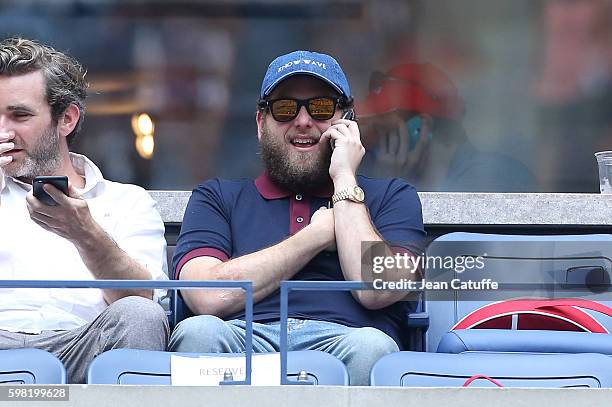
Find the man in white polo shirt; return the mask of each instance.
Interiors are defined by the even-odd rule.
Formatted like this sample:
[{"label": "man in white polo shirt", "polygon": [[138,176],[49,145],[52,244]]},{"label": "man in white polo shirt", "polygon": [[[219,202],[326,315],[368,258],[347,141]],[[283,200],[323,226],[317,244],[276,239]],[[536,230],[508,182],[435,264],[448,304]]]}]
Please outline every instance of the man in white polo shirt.
[{"label": "man in white polo shirt", "polygon": [[[78,133],[83,120],[87,83],[84,70],[77,61],[47,46],[26,39],[13,38],[0,41],[0,279],[45,280],[128,279],[166,279],[166,256],[163,223],[153,201],[141,187],[106,181],[97,167],[84,156],[69,152],[69,144]],[[66,366],[70,383],[84,383],[88,365],[97,354],[113,348],[129,348],[165,350],[168,334],[167,318],[161,307],[153,300],[153,290],[75,289],[0,289],[0,349],[39,348],[54,353]],[[57,205],[48,205],[33,196],[31,184],[34,177],[43,175],[65,175],[69,182],[68,196],[49,184],[43,187]]]}]

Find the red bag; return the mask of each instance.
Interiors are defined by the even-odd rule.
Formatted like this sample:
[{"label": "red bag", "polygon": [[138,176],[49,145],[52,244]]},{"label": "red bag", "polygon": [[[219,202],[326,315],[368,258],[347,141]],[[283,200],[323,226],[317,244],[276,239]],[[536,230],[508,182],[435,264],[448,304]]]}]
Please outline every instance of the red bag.
[{"label": "red bag", "polygon": [[472,312],[459,321],[452,329],[496,329],[541,330],[576,331],[598,333],[609,333],[608,329],[604,326],[593,316],[585,311],[585,309],[599,312],[612,317],[612,308],[593,301],[578,299],[516,299],[489,304]]}]

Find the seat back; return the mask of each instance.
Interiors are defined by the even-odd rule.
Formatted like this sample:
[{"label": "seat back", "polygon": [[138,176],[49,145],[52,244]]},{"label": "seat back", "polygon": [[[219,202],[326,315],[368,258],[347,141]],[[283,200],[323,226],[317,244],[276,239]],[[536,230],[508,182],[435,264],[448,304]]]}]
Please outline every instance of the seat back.
[{"label": "seat back", "polygon": [[[461,387],[471,378],[481,375],[493,379],[505,387],[587,388],[612,387],[612,358],[599,354],[539,354],[517,353],[474,353],[454,354],[415,352],[397,352],[383,357],[373,366],[370,377],[370,384],[374,386],[429,387]],[[497,387],[491,380],[479,379],[470,384],[470,387]]]},{"label": "seat back", "polygon": [[467,329],[463,330],[453,330],[443,335],[436,352],[449,353],[480,352],[492,352],[496,351],[513,352],[556,353],[600,353],[612,356],[612,337],[608,334],[564,331],[553,331],[531,330]]},{"label": "seat back", "polygon": [[[116,349],[103,353],[94,359],[88,368],[88,384],[134,384],[171,385],[171,354],[187,357],[218,356],[236,357],[245,355],[240,354],[182,353],[126,349]],[[288,380],[296,380],[301,371],[306,372],[309,381],[321,385],[348,385],[348,374],[346,368],[342,362],[328,353],[317,351],[294,351],[288,353]]]},{"label": "seat back", "polygon": [[[444,280],[452,278],[483,277],[501,283],[514,283],[519,289],[501,292],[505,297],[501,298],[499,293],[486,293],[470,291],[455,291],[451,297],[445,297],[441,300],[430,293],[426,293],[426,310],[431,319],[430,326],[425,339],[427,351],[435,352],[442,336],[464,317],[473,311],[493,302],[514,297],[543,297],[548,298],[579,297],[611,305],[609,292],[600,292],[596,286],[592,291],[577,290],[572,284],[593,285],[609,283],[612,272],[612,235],[580,235],[546,236],[502,235],[457,232],[442,236],[433,241],[427,251],[428,257],[449,256],[453,258],[483,255],[485,267],[474,274],[461,273],[446,269],[442,270],[438,263],[426,268],[426,279],[433,279],[443,272],[447,274]],[[598,320],[605,326],[612,328],[612,318],[602,315],[597,315]]]},{"label": "seat back", "polygon": [[8,350],[0,350],[0,384],[66,384],[66,372],[65,368],[59,359],[49,352],[37,349],[12,349]]}]

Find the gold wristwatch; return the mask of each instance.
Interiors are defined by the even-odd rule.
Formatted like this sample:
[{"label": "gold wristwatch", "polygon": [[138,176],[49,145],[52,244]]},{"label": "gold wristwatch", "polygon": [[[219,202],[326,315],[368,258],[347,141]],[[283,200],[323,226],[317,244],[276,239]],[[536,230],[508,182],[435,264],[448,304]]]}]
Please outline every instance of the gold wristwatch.
[{"label": "gold wristwatch", "polygon": [[350,200],[357,203],[363,203],[365,196],[363,189],[356,185],[354,186],[336,193],[332,196],[332,200],[333,204],[346,199]]}]

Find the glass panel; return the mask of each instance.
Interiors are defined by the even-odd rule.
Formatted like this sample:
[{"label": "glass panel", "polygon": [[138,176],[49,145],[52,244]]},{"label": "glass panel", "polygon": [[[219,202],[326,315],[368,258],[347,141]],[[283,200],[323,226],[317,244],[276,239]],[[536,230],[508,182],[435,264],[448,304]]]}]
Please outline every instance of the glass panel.
[{"label": "glass panel", "polygon": [[[263,73],[273,58],[294,49],[310,49],[332,54],[340,62],[349,79],[355,99],[357,116],[363,129],[362,134],[367,151],[360,171],[371,176],[403,176],[422,191],[526,191],[599,192],[597,167],[593,152],[612,149],[612,8],[609,0],[461,0],[256,0],[217,1],[187,0],[180,2],[89,0],[36,1],[8,0],[0,3],[0,33],[3,37],[19,34],[43,41],[78,58],[87,68],[91,87],[85,124],[73,148],[94,160],[109,179],[140,184],[151,189],[190,189],[207,177],[255,177],[261,172],[255,115]],[[370,96],[370,78],[375,70],[387,75],[406,63],[427,68],[420,74],[401,72],[394,76],[410,76],[400,90],[389,90],[374,104]],[[137,137],[131,127],[133,114],[148,113],[154,124],[153,138]],[[151,159],[138,155],[153,148]],[[374,88],[386,86],[373,80]]]}]

